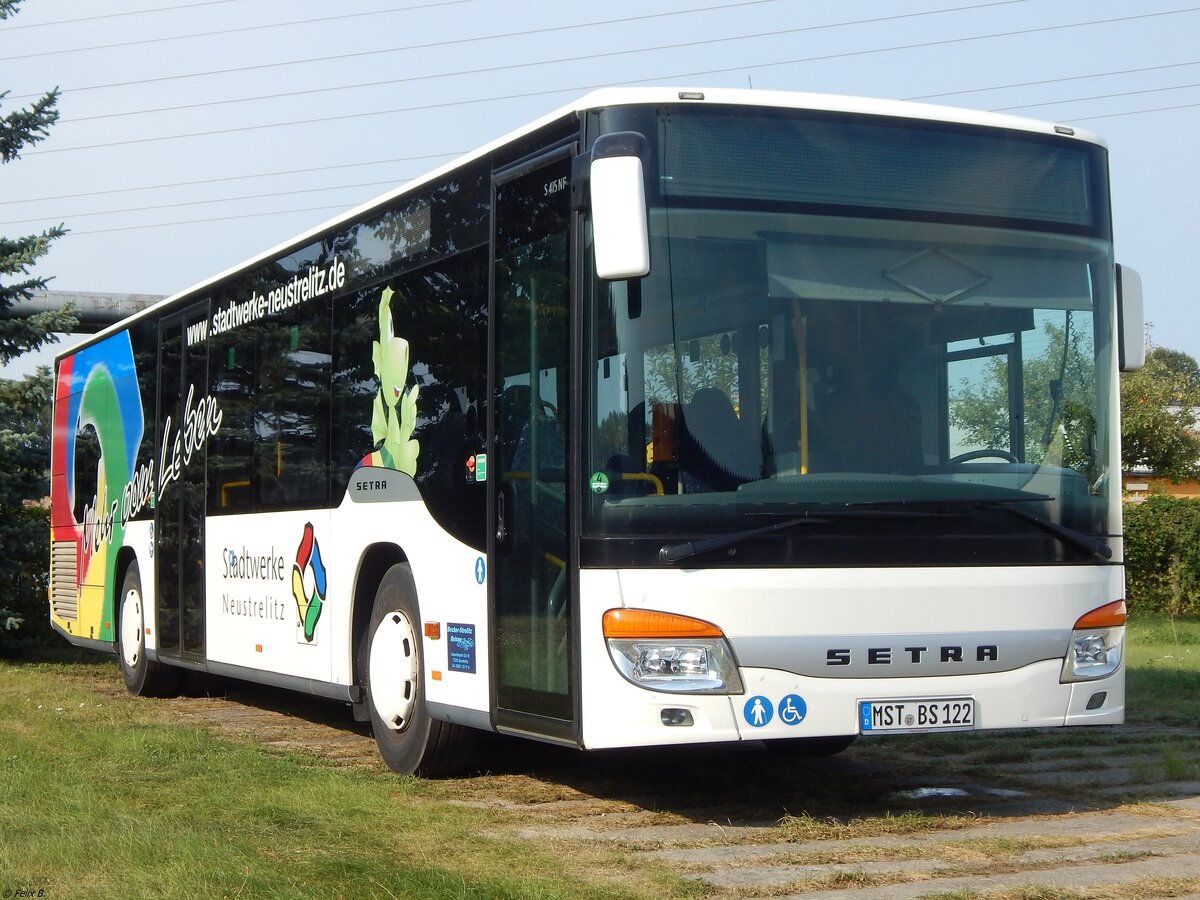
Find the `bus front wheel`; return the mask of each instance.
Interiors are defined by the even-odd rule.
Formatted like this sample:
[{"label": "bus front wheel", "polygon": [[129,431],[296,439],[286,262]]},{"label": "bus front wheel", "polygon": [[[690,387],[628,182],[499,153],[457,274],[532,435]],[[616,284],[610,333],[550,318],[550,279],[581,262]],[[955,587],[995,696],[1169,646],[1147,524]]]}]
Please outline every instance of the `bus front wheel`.
[{"label": "bus front wheel", "polygon": [[463,727],[432,719],[425,705],[421,635],[422,631],[414,581],[409,564],[396,564],[389,569],[378,587],[366,636],[360,645],[359,676],[366,693],[366,705],[380,754],[387,766],[394,772],[427,776],[446,775],[461,768],[465,736]]},{"label": "bus front wheel", "polygon": [[138,566],[135,562],[130,565],[126,572],[119,599],[120,606],[118,622],[118,660],[127,689],[132,695],[154,697],[168,697],[177,693],[181,674],[180,670],[149,659],[146,652],[145,637],[145,610]]}]

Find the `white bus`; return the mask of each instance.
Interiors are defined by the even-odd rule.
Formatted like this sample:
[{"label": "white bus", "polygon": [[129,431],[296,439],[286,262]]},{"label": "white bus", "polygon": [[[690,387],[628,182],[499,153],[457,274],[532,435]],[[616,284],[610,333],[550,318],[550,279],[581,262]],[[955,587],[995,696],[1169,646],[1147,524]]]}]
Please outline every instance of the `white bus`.
[{"label": "white bus", "polygon": [[1117,373],[1143,356],[1140,284],[1113,263],[1105,145],[1071,128],[979,112],[891,102],[760,91],[625,89],[598,91],[419,179],[111,327],[57,358],[52,469],[51,622],[71,643],[114,651],[133,694],[166,695],[189,669],[281,686],[344,701],[372,724],[383,759],[396,771],[438,774],[470,762],[470,735],[488,730],[588,749],[756,740],[798,752],[836,752],[861,735],[1122,722],[1124,621]]}]

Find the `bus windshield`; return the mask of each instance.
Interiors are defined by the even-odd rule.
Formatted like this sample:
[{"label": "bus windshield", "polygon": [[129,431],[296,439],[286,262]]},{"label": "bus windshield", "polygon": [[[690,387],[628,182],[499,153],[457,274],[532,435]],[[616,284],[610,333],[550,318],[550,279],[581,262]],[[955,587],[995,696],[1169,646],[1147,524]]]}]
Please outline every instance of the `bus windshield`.
[{"label": "bus windshield", "polygon": [[696,564],[898,564],[1095,562],[1110,526],[1113,456],[1110,316],[1112,273],[1103,149],[1090,144],[967,127],[828,117],[793,111],[693,112],[661,110],[653,122],[637,122],[654,147],[650,217],[652,270],[644,280],[594,283],[588,327],[584,532],[606,561],[651,562],[662,544],[744,534]]}]

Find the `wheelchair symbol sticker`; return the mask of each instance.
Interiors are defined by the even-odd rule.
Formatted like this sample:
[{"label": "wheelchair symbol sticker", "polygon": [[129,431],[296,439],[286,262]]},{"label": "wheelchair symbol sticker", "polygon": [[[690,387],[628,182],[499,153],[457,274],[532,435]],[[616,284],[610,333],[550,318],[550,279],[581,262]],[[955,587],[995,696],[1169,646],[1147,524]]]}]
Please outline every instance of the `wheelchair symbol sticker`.
[{"label": "wheelchair symbol sticker", "polygon": [[779,717],[782,722],[790,726],[798,725],[803,721],[807,714],[806,702],[799,695],[789,694],[782,699],[779,706]]},{"label": "wheelchair symbol sticker", "polygon": [[768,698],[760,695],[749,698],[744,707],[744,718],[753,727],[758,728],[767,725],[772,719],[774,712],[772,703]]}]

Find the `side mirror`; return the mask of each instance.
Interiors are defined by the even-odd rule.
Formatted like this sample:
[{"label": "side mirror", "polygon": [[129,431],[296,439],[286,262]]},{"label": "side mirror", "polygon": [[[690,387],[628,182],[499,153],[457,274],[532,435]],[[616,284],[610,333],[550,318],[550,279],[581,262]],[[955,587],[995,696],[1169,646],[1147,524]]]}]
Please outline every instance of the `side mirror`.
[{"label": "side mirror", "polygon": [[1119,363],[1119,371],[1136,371],[1144,366],[1146,359],[1144,309],[1140,275],[1135,270],[1117,264],[1116,269]]},{"label": "side mirror", "polygon": [[619,280],[644,277],[650,272],[648,217],[645,192],[643,159],[648,155],[649,149],[645,137],[635,132],[621,132],[599,136],[592,148],[590,171],[590,199],[596,272],[602,280]]}]

